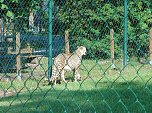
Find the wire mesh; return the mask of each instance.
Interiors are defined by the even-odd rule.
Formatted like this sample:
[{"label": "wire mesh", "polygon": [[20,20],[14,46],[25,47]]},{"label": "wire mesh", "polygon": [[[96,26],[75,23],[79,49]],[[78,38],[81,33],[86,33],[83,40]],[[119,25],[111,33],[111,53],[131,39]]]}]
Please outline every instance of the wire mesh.
[{"label": "wire mesh", "polygon": [[[0,0],[0,55],[0,113],[17,113],[21,112],[30,113],[34,112],[71,113],[71,112],[78,113],[107,113],[111,112],[120,113],[130,112],[135,113],[150,113],[152,110],[151,106],[152,94],[152,4],[151,0],[123,0],[74,0],[6,0]],[[78,49],[82,46],[86,48],[86,55],[84,50]],[[48,81],[48,69],[52,72]],[[49,34],[52,35],[52,42],[49,42]],[[52,46],[51,53],[52,58],[50,57],[49,52],[50,46]],[[124,49],[126,47],[128,53],[124,54]],[[52,25],[52,30],[51,32],[48,25]],[[49,7],[49,2],[53,3],[51,7]],[[124,65],[124,58],[126,58],[126,65]],[[127,2],[128,7],[123,6]],[[126,18],[128,24],[124,24]],[[67,82],[62,81],[64,76],[66,81]],[[52,82],[56,79],[56,84]],[[49,57],[51,61],[49,66]],[[65,75],[63,76],[63,71],[65,71]],[[49,21],[51,15],[52,20]],[[123,35],[125,31],[127,35]],[[55,69],[56,69],[54,76],[53,74]],[[125,16],[125,10],[127,15]],[[124,42],[124,36],[126,39]]]}]

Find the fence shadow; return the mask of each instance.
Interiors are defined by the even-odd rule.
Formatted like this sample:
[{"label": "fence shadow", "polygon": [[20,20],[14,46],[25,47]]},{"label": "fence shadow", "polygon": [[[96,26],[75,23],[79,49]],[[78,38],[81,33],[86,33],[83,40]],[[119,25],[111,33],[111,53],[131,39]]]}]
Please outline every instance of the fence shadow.
[{"label": "fence shadow", "polygon": [[0,112],[19,113],[17,112],[28,113],[42,112],[45,113],[52,112],[56,113],[60,112],[60,113],[64,112],[71,113],[76,113],[80,112],[85,113],[93,113],[95,112],[100,113],[98,112],[106,113],[110,112],[121,113],[129,112],[140,113],[145,112],[150,113],[152,110],[151,106],[151,102],[148,100],[152,100],[152,92],[151,88],[152,86],[151,84],[146,86],[140,85],[138,84],[140,83],[131,82],[128,87],[126,83],[117,83],[113,86],[115,87],[103,88],[100,86],[103,84],[98,84],[96,87],[91,90],[84,90],[81,86],[79,90],[70,90],[66,87],[62,90],[58,90],[53,87],[49,86],[45,89],[38,88],[32,91],[26,92],[22,94],[20,94],[20,93],[15,96],[10,97],[2,98],[0,102],[1,104],[0,108]]}]

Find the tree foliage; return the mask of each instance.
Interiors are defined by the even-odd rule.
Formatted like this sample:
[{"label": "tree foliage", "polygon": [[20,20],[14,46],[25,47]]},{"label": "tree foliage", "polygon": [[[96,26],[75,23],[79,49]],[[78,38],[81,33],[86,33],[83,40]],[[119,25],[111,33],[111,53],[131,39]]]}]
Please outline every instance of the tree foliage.
[{"label": "tree foliage", "polygon": [[[101,56],[106,58],[110,57],[110,39],[109,35],[110,33],[110,29],[114,29],[115,33],[114,35],[115,41],[115,52],[116,56],[119,56],[122,50],[123,42],[123,32],[124,10],[124,5],[122,0],[117,1],[113,0],[108,1],[98,0],[78,0],[72,1],[74,0],[69,0],[65,1],[60,4],[61,2],[55,0],[55,1],[60,7],[58,15],[60,20],[64,26],[63,28],[66,30],[68,29],[70,32],[72,36],[71,38],[76,45],[80,45],[82,44],[89,48],[91,54],[90,55],[89,53],[90,57],[98,56],[96,57]],[[152,10],[150,5],[151,1],[149,0],[138,0],[134,1],[129,1],[128,4],[128,52],[130,56],[135,55],[144,55],[140,53],[145,53],[148,48],[148,41],[149,37],[148,34],[150,26],[151,28],[152,18]]]},{"label": "tree foliage", "polygon": [[[114,1],[116,0],[53,0],[53,34],[59,34],[64,33],[65,30],[69,30],[70,34],[71,46],[75,48],[78,45],[83,45],[87,47],[89,51],[89,56],[90,58],[99,56],[103,58],[110,58],[110,29],[114,29],[115,51],[115,56],[121,56],[123,47],[123,33],[124,25],[123,27],[124,17],[124,1],[120,0]],[[152,25],[152,4],[151,0],[137,0],[131,1],[128,1],[128,17],[127,15],[128,21],[128,55],[131,56],[135,55],[138,56],[143,56],[148,53],[149,41],[149,30]],[[48,20],[48,14],[43,10],[43,4],[44,0],[4,0],[0,0],[0,14],[1,12],[0,18],[4,18],[4,19],[8,18],[12,19],[15,23],[18,29],[23,29],[27,28],[28,19],[30,10],[34,11],[35,10],[40,13],[40,18],[44,20],[46,24]]]},{"label": "tree foliage", "polygon": [[22,29],[26,29],[28,25],[29,17],[30,11],[37,11],[42,12],[42,4],[44,0],[0,0],[0,4],[1,8],[0,9],[0,14],[1,12],[0,18],[3,18],[6,22],[6,20],[10,20],[13,21],[14,24],[15,22],[16,30]]}]

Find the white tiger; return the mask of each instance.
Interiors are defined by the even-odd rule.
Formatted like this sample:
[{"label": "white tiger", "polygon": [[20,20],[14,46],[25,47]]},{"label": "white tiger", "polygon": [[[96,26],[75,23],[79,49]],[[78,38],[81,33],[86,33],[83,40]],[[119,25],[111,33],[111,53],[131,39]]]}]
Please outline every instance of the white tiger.
[{"label": "white tiger", "polygon": [[66,54],[64,53],[60,54],[56,57],[54,59],[54,64],[52,68],[52,75],[50,79],[50,82],[54,82],[52,83],[56,84],[57,78],[60,77],[60,79],[66,83],[64,72],[65,74],[65,71],[73,71],[74,69],[75,73],[74,72],[75,76],[74,78],[75,80],[76,81],[81,79],[79,71],[79,68],[81,64],[82,56],[86,54],[86,47],[82,46],[81,46],[77,48],[74,52],[70,54]]}]

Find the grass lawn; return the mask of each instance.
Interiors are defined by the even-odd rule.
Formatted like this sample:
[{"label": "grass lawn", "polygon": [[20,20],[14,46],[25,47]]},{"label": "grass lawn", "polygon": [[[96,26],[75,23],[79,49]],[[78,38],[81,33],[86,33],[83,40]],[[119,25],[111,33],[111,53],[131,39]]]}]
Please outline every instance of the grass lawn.
[{"label": "grass lawn", "polygon": [[[102,61],[88,60],[84,60],[81,67],[80,72],[82,77],[82,81],[78,82],[72,82],[70,78],[72,78],[72,73],[66,73],[66,77],[69,81],[67,84],[63,83],[52,86],[47,84],[44,80],[44,75],[47,74],[47,58],[41,59],[41,64],[34,69],[32,77],[28,77],[21,81],[16,80],[16,79],[11,82],[0,82],[0,88],[4,91],[11,91],[18,92],[13,95],[5,97],[0,97],[0,113],[20,113],[18,112],[27,113],[33,113],[37,112],[42,113],[64,113],[62,112],[69,113],[76,113],[80,112],[85,113],[108,113],[112,112],[117,113],[124,113],[128,112],[135,113],[145,113],[143,112],[151,113],[152,109],[152,101],[151,103],[152,97],[152,68],[149,64],[145,65],[140,64],[134,60],[130,60],[130,62],[126,68],[122,68],[122,61],[116,61],[117,70],[111,70],[110,62],[103,63]],[[23,70],[29,74],[23,73],[28,76],[32,70]]]}]

